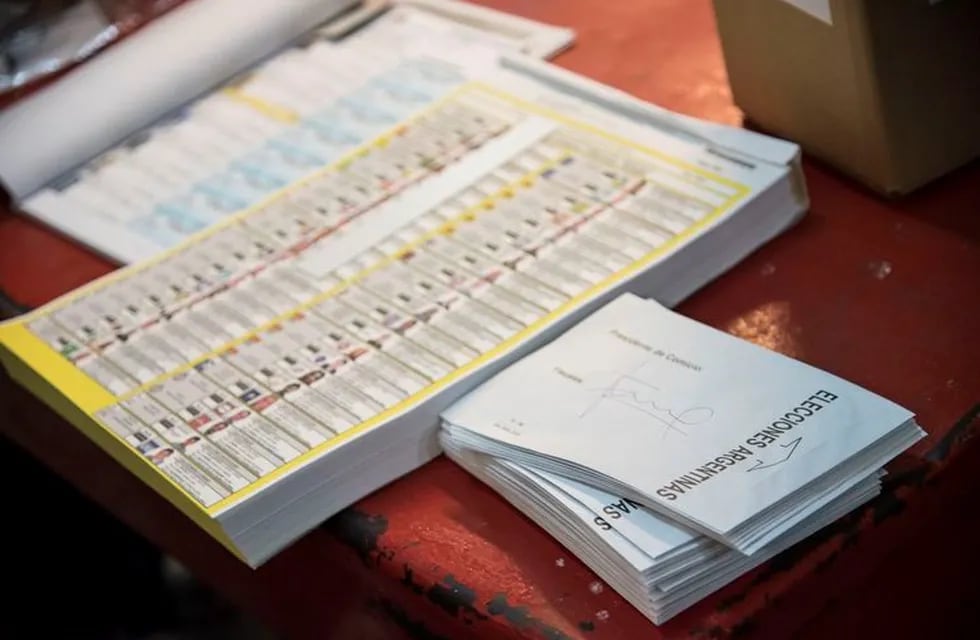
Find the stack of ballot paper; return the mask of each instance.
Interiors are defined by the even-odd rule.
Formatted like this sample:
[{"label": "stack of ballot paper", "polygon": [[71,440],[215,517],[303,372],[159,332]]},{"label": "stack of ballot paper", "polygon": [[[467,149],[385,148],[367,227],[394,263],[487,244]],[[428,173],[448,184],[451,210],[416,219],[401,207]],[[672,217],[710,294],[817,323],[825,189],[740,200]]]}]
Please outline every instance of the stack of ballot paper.
[{"label": "stack of ballot paper", "polygon": [[[353,0],[291,0],[285,3],[260,3],[242,12],[240,0],[195,0],[177,8],[60,81],[0,112],[0,178],[23,211],[118,262],[129,263],[148,258],[222,219],[255,204],[385,132],[406,117],[439,98],[443,91],[470,73],[494,64],[497,55],[510,52],[546,58],[572,41],[573,32],[453,0],[400,0],[390,3],[375,1],[311,29],[316,23],[358,3]],[[451,63],[420,70],[412,62],[431,56]],[[204,89],[217,85],[217,90],[191,101]],[[220,39],[213,36],[214,25],[222,25]],[[238,75],[255,59],[262,63]],[[417,73],[437,74],[422,82]],[[360,25],[385,8],[383,15]]]},{"label": "stack of ballot paper", "polygon": [[809,535],[878,493],[882,466],[925,435],[908,411],[844,380],[680,316],[653,302],[626,293],[541,349],[505,369],[444,412],[441,439],[446,454],[494,488],[572,550],[651,619],[660,623],[763,561]]},{"label": "stack of ballot paper", "polygon": [[454,3],[406,2],[339,42],[313,37],[143,130],[121,133],[123,118],[99,117],[112,130],[93,130],[67,155],[82,166],[72,170],[48,136],[45,153],[30,153],[19,126],[40,126],[27,109],[0,119],[0,147],[15,148],[32,163],[0,162],[0,171],[27,212],[132,265],[0,327],[0,358],[11,374],[246,562],[257,565],[338,510],[438,455],[438,416],[451,402],[620,292],[633,291],[674,305],[796,221],[808,206],[795,144],[681,116],[532,58],[505,55],[521,49],[545,53],[564,40],[564,30],[505,19],[497,30],[485,12],[453,11]]}]

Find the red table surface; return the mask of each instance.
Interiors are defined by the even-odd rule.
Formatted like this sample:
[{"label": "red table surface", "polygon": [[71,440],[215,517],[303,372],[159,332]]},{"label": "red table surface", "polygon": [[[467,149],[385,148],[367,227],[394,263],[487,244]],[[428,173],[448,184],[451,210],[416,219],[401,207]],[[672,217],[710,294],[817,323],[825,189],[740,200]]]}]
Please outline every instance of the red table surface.
[{"label": "red table surface", "polygon": [[[196,575],[291,638],[714,638],[745,635],[753,637],[961,637],[963,623],[977,620],[977,592],[957,586],[980,568],[980,516],[972,507],[977,495],[980,449],[968,441],[977,429],[980,388],[980,179],[976,163],[901,201],[883,201],[819,164],[805,162],[812,203],[810,215],[679,307],[687,315],[842,376],[911,408],[930,436],[893,464],[882,496],[658,628],[651,624],[561,546],[486,487],[442,457],[368,497],[332,519],[255,572],[242,565],[164,501],[6,377],[0,378],[0,422],[3,432],[154,543],[186,564]],[[486,5],[577,29],[577,45],[557,58],[558,64],[677,111],[730,124],[741,123],[741,114],[733,104],[708,0],[659,0],[604,2],[597,0],[491,0]],[[0,288],[22,303],[36,306],[113,269],[109,263],[30,220],[0,208]]]}]

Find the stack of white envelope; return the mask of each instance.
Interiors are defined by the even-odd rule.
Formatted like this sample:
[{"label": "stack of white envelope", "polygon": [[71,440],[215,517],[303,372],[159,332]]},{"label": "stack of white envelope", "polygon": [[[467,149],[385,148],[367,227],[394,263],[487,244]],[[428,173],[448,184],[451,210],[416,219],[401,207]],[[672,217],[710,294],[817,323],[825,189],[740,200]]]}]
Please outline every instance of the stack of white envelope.
[{"label": "stack of white envelope", "polygon": [[570,549],[651,620],[662,622],[878,494],[882,466],[925,435],[908,411],[870,392],[827,373],[686,319],[653,302],[624,294],[545,347],[509,367],[444,412],[441,442],[448,456],[495,489]]}]

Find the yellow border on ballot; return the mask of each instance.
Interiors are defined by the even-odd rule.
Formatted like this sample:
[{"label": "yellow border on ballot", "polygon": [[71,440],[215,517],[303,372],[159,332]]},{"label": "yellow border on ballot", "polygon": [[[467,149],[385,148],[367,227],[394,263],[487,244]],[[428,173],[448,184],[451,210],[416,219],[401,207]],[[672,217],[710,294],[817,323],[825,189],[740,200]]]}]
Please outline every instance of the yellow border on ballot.
[{"label": "yellow border on ballot", "polygon": [[219,523],[200,503],[115,433],[100,423],[92,414],[116,403],[115,397],[33,334],[21,323],[0,324],[0,359],[12,378],[25,387],[156,492],[161,495],[237,557],[248,564],[248,560],[238,550]]}]

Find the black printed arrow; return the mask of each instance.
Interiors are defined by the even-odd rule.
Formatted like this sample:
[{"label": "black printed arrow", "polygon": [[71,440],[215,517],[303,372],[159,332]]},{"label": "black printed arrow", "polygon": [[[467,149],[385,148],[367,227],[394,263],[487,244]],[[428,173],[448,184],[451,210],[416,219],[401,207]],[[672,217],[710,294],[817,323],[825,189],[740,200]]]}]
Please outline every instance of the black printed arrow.
[{"label": "black printed arrow", "polygon": [[750,472],[756,470],[768,469],[780,465],[790,459],[802,440],[802,435],[790,442],[780,446],[785,449],[789,449],[784,457],[777,461],[766,463],[762,460],[756,460],[754,465],[745,471]]}]

